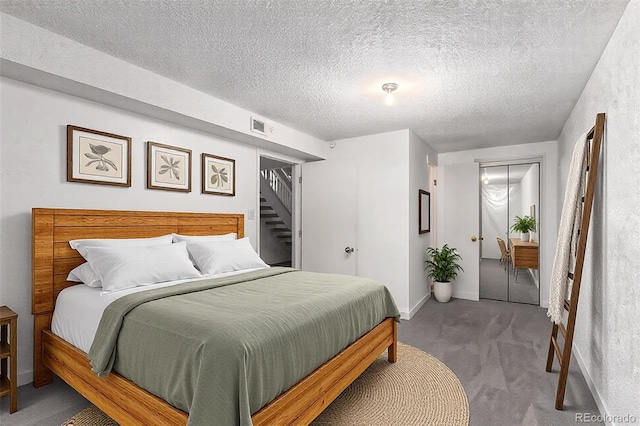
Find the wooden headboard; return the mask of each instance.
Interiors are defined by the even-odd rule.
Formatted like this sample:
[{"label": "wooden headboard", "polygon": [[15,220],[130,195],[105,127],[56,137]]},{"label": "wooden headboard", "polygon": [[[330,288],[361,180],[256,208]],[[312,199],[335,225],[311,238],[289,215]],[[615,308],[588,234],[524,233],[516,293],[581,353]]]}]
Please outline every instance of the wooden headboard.
[{"label": "wooden headboard", "polygon": [[42,365],[42,331],[50,329],[53,310],[57,296],[64,288],[77,284],[66,280],[68,272],[85,261],[78,252],[69,246],[69,240],[92,238],[139,238],[152,237],[175,233],[187,235],[212,235],[236,232],[239,238],[244,237],[244,215],[237,214],[131,211],[60,209],[34,208],[32,212],[32,313],[34,317],[34,385],[39,386],[52,381],[51,372]]}]

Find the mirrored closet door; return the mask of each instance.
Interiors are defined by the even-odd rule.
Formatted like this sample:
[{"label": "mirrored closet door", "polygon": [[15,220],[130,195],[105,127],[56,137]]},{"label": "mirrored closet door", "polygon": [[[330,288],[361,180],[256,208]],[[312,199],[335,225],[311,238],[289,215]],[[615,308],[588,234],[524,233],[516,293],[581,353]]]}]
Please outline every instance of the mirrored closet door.
[{"label": "mirrored closet door", "polygon": [[480,167],[481,215],[481,234],[483,238],[481,242],[480,271],[480,298],[539,305],[540,300],[539,281],[539,233],[540,181],[539,176],[540,166],[538,162],[523,164],[489,165]]}]

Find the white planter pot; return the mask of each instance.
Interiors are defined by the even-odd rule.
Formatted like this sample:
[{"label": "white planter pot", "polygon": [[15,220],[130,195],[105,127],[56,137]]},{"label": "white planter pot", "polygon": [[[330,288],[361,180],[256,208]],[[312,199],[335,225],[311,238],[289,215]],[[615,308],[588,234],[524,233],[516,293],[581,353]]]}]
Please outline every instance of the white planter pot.
[{"label": "white planter pot", "polygon": [[452,293],[452,287],[451,282],[440,282],[434,281],[434,295],[437,301],[444,303],[448,302],[450,300]]},{"label": "white planter pot", "polygon": [[521,241],[524,242],[529,242],[530,240],[530,233],[522,233],[521,236]]}]

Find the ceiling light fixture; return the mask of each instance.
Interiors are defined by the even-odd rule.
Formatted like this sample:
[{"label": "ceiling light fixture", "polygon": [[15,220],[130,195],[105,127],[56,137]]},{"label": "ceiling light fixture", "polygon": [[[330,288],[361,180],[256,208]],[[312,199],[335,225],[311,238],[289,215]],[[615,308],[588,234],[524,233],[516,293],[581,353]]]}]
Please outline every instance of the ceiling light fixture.
[{"label": "ceiling light fixture", "polygon": [[382,90],[386,92],[387,94],[385,101],[386,104],[390,106],[394,104],[395,100],[393,96],[393,92],[398,89],[398,84],[394,83],[386,83],[382,85]]}]

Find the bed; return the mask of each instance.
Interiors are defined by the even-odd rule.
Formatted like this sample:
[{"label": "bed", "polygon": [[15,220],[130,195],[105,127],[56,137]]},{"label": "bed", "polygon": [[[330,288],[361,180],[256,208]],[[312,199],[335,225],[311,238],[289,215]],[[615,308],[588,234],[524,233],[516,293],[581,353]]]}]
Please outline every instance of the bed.
[{"label": "bed", "polygon": [[[92,371],[86,354],[51,332],[51,322],[57,296],[65,288],[76,284],[66,280],[68,272],[83,262],[82,257],[67,244],[71,239],[86,238],[142,238],[174,233],[193,235],[225,234],[235,232],[240,239],[244,233],[244,215],[229,214],[57,209],[36,209],[32,211],[33,247],[32,312],[34,316],[34,386],[39,387],[52,382],[54,372],[120,424],[157,424],[178,425],[187,424],[188,414],[141,388],[131,381],[113,372],[99,379]],[[388,351],[389,362],[396,362],[397,324],[394,318],[386,318],[371,330],[252,415],[251,419],[254,425],[279,424],[308,424],[320,413],[384,351]]]}]

